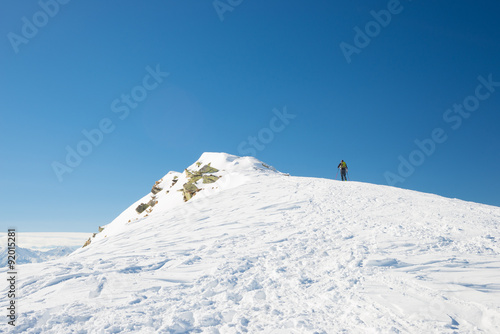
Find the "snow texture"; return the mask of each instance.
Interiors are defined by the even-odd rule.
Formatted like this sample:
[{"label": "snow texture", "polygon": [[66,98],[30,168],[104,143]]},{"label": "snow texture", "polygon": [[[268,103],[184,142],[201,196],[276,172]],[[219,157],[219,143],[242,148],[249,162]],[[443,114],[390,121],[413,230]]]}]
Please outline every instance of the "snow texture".
[{"label": "snow texture", "polygon": [[[380,185],[291,176],[281,173],[251,157],[238,157],[221,153],[205,153],[189,170],[198,170],[209,163],[220,171],[211,174],[221,177],[215,183],[203,184],[201,179],[195,185],[202,190],[185,203],[180,191],[187,180],[186,173],[170,172],[156,185],[162,189],[154,198],[158,202],[150,212],[136,213],[135,207],[151,200],[151,192],[134,203],[93,239],[90,245],[58,260],[19,266],[19,319],[15,331],[26,333],[310,333],[500,333],[500,261],[499,232],[500,208]],[[4,311],[8,301],[6,295],[1,295],[0,304]],[[0,330],[12,330],[4,322]]]}]

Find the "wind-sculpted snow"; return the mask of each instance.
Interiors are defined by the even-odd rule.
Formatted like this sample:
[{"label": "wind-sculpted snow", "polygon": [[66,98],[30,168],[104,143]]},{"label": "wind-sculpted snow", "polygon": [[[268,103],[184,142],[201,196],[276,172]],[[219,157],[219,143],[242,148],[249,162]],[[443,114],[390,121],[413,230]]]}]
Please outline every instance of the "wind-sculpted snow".
[{"label": "wind-sculpted snow", "polygon": [[[311,178],[291,177],[265,168],[232,170],[221,166],[227,161],[225,155],[214,155],[221,160],[210,165],[223,171],[223,177],[213,184],[231,178],[223,189],[173,204],[159,204],[148,216],[135,220],[123,216],[107,226],[89,246],[57,261],[20,266],[18,332],[35,333],[247,333],[500,333],[500,254],[499,239],[500,208],[383,186]],[[7,297],[1,296],[2,309]],[[125,215],[139,215],[131,211]]]}]

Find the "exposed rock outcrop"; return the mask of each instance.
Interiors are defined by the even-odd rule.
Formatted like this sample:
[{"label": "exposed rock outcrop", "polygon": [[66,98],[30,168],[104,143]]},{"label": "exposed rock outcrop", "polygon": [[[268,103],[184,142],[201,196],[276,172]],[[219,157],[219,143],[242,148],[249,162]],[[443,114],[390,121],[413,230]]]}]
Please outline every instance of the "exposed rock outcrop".
[{"label": "exposed rock outcrop", "polygon": [[[187,201],[193,197],[197,192],[201,190],[195,185],[201,178],[204,184],[213,183],[217,181],[221,177],[214,175],[208,173],[215,173],[219,171],[218,169],[213,167],[209,163],[203,166],[200,170],[196,171],[185,169],[185,171],[188,181],[183,186],[182,193],[183,191],[184,201]],[[202,164],[198,162],[196,164],[198,167]]]},{"label": "exposed rock outcrop", "polygon": [[141,203],[136,209],[137,213],[141,214],[143,212],[149,207],[149,204],[143,203]]}]

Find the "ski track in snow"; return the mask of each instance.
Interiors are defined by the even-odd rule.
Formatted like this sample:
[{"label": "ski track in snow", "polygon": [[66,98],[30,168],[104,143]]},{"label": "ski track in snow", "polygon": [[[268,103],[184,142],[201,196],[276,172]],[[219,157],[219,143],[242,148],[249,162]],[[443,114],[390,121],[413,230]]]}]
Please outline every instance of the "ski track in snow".
[{"label": "ski track in snow", "polygon": [[[499,234],[500,208],[383,186],[290,176],[270,172],[248,174],[246,183],[206,197],[198,196],[174,209],[154,212],[146,218],[124,224],[120,232],[98,241],[65,258],[45,263],[19,266],[19,319],[15,331],[21,333],[119,333],[130,332],[153,333],[419,333],[500,333],[500,281]],[[0,303],[3,310],[9,300],[2,294]],[[12,330],[3,323],[0,330]]]}]

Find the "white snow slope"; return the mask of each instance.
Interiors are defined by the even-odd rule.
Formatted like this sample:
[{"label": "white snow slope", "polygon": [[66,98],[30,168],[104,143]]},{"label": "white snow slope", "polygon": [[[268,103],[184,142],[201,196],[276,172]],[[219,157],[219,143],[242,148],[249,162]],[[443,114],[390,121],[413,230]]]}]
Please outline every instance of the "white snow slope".
[{"label": "white snow slope", "polygon": [[[206,153],[188,170],[198,170],[208,163],[221,171],[212,174],[223,177],[213,183],[204,185],[200,179],[196,186],[205,188],[185,203],[178,191],[186,181],[186,173],[168,173],[157,186],[164,188],[156,197],[158,203],[150,213],[137,214],[135,207],[150,200],[150,193],[126,210],[93,239],[90,245],[56,261],[19,266],[17,332],[30,333],[412,333],[500,333],[500,208],[380,185],[291,176],[277,172],[251,157],[240,158],[222,153]],[[5,292],[0,298],[0,304],[5,313],[8,300]],[[0,329],[13,330],[4,319]],[[179,181],[170,188],[175,175]]]}]

